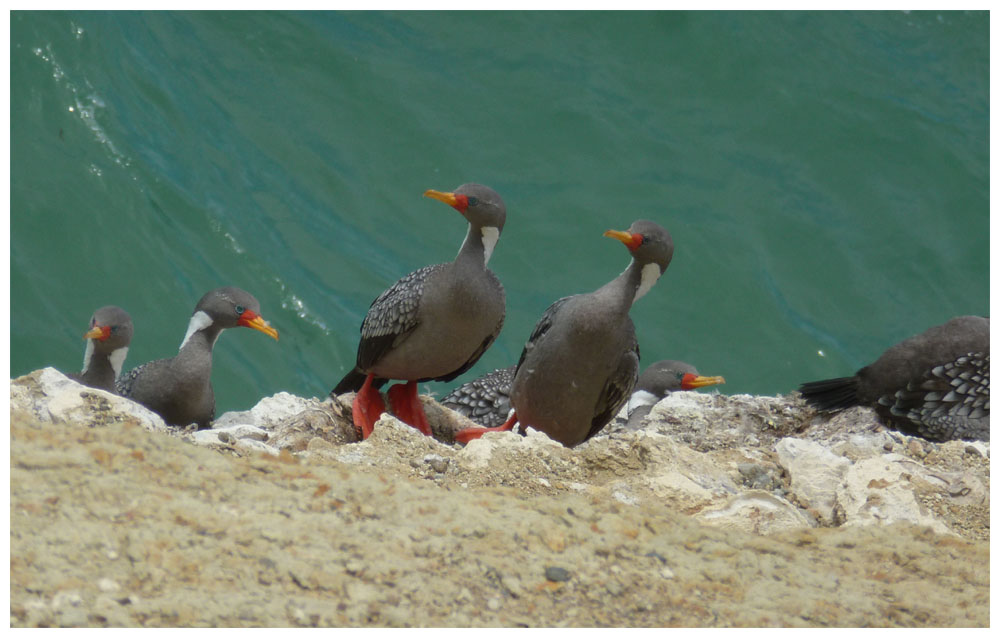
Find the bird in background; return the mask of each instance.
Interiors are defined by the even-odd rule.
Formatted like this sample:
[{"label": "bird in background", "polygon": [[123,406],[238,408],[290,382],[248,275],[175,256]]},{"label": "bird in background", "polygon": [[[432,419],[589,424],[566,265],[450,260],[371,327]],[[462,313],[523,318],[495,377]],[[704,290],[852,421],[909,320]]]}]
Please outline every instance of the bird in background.
[{"label": "bird in background", "polygon": [[804,383],[800,387],[801,394],[808,403],[823,412],[836,412],[854,406],[871,406],[886,424],[905,433],[936,441],[959,439],[989,440],[989,318],[974,316],[959,316],[890,347],[873,363],[860,369],[855,375]]},{"label": "bird in background", "polygon": [[[510,414],[510,389],[517,366],[513,365],[508,367],[494,370],[454,389],[439,401],[443,405],[457,412],[484,427],[496,427],[502,425]],[[701,376],[694,367],[684,362],[669,360],[661,360],[650,365],[640,375],[627,404],[628,424],[630,428],[638,427],[641,421],[658,401],[675,391],[685,391],[725,383],[725,379],[720,376]]]},{"label": "bird in background", "polygon": [[638,428],[643,420],[655,404],[673,392],[691,390],[726,383],[723,376],[702,376],[695,367],[685,362],[672,360],[662,360],[649,365],[639,376],[634,389],[629,399],[627,408],[628,420],[627,427],[631,429]]},{"label": "bird in background", "polygon": [[192,315],[178,354],[172,358],[155,360],[135,368],[118,380],[116,387],[118,393],[139,403],[160,415],[167,424],[182,426],[194,423],[200,428],[208,427],[215,415],[215,401],[211,378],[213,348],[223,330],[241,326],[257,330],[277,340],[279,334],[260,314],[260,303],[249,293],[237,287],[223,287],[208,292],[198,302]]},{"label": "bird in background", "polygon": [[113,393],[115,383],[121,372],[133,334],[132,320],[126,311],[116,306],[105,306],[96,310],[90,320],[89,329],[83,336],[86,342],[82,372],[78,374],[73,373],[67,376],[85,385]]}]

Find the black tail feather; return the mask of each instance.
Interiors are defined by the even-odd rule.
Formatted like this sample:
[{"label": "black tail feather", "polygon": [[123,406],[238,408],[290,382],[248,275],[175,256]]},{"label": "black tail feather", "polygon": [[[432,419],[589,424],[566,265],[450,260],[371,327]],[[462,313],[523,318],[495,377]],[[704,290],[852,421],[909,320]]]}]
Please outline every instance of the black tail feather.
[{"label": "black tail feather", "polygon": [[[329,396],[334,396],[350,392],[356,392],[361,389],[367,376],[355,367],[343,378],[331,392]],[[372,384],[377,390],[387,383],[388,379],[375,377]]]},{"label": "black tail feather", "polygon": [[857,393],[858,389],[858,378],[854,376],[809,382],[801,384],[799,390],[803,397],[809,404],[822,411],[836,411],[845,409],[859,404]]}]

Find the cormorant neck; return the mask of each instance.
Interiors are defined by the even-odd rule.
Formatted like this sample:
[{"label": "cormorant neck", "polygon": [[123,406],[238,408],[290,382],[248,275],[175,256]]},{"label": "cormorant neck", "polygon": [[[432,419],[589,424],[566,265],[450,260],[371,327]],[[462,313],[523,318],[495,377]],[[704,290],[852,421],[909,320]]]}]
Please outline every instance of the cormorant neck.
[{"label": "cormorant neck", "polygon": [[455,260],[457,262],[469,262],[477,265],[482,268],[486,268],[500,234],[499,228],[492,226],[481,227],[470,224],[466,237]]},{"label": "cormorant neck", "polygon": [[214,326],[213,321],[209,315],[203,311],[199,310],[192,315],[187,331],[180,347],[180,351],[184,352],[186,348],[191,348],[206,349],[210,354],[216,341],[221,333],[222,329]]}]

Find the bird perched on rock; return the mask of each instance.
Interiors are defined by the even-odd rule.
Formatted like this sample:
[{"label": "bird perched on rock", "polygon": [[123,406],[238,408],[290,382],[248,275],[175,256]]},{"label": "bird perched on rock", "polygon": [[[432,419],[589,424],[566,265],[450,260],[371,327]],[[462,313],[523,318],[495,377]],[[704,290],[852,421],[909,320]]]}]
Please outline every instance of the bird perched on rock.
[{"label": "bird perched on rock", "polygon": [[[510,389],[517,365],[492,371],[455,389],[438,402],[485,427],[501,426],[510,414]],[[701,376],[692,365],[678,361],[662,360],[647,367],[639,376],[633,392],[628,401],[629,426],[636,427],[658,401],[674,391],[686,391],[726,382],[722,376]]]},{"label": "bird perched on rock", "polygon": [[464,184],[452,192],[426,191],[424,195],[448,204],[460,212],[469,223],[466,237],[454,261],[422,268],[402,278],[374,300],[362,324],[356,365],[330,393],[334,395],[357,391],[352,406],[354,424],[367,439],[385,406],[377,388],[392,378],[406,381],[390,388],[388,395],[396,416],[427,435],[432,433],[417,395],[417,383],[427,381],[450,381],[469,369],[495,340],[502,327],[505,314],[505,295],[503,286],[487,265],[503,228],[506,215],[504,202],[494,190],[478,184]]},{"label": "bird perched on rock", "polygon": [[[611,420],[631,394],[638,375],[639,349],[629,311],[633,303],[648,292],[670,263],[673,253],[672,239],[667,231],[654,222],[639,219],[626,231],[609,230],[605,234],[622,242],[632,254],[632,261],[622,274],[594,292],[559,299],[546,310],[536,325],[522,352],[511,388],[510,401],[515,413],[498,430],[510,430],[516,422],[539,430],[568,447],[577,445],[597,433]],[[466,442],[483,434],[487,428],[470,428],[457,433],[456,440]]]},{"label": "bird perched on rock", "polygon": [[115,391],[114,386],[124,363],[133,333],[133,326],[129,313],[116,306],[106,306],[96,310],[90,321],[90,329],[82,336],[87,340],[82,371],[78,374],[66,375],[85,385],[111,392]]},{"label": "bird perched on rock", "polygon": [[640,375],[628,402],[628,427],[636,429],[655,404],[672,392],[677,391],[685,391],[725,383],[725,379],[720,376],[701,376],[694,366],[684,362],[671,360],[661,360],[650,365]]},{"label": "bird perched on rock", "polygon": [[962,315],[894,345],[872,364],[862,368],[853,376],[803,383],[799,389],[806,401],[821,411],[833,412],[857,405],[871,406],[887,424],[905,433],[939,441],[958,439],[989,440],[989,318]]},{"label": "bird perched on rock", "polygon": [[510,387],[513,381],[516,365],[493,371],[458,387],[439,401],[442,405],[455,411],[485,427],[496,427],[502,425],[509,415],[510,408]]},{"label": "bird perched on rock", "polygon": [[196,305],[178,354],[172,358],[155,360],[139,366],[120,378],[116,386],[118,393],[139,403],[157,413],[170,425],[184,425],[195,423],[200,428],[208,427],[214,417],[215,403],[211,381],[212,355],[214,344],[224,329],[242,326],[260,331],[278,340],[278,332],[261,317],[259,303],[250,293],[235,287],[224,287],[206,293]]}]

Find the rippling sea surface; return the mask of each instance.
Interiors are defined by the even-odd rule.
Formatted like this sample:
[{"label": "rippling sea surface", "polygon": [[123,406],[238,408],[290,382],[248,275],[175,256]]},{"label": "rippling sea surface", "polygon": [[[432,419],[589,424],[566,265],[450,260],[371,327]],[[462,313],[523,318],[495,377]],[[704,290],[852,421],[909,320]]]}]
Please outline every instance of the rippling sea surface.
[{"label": "rippling sea surface", "polygon": [[785,393],[804,381],[853,373],[897,341],[957,315],[989,313],[989,20],[987,12],[305,12],[19,12],[11,13],[10,373],[15,376],[46,365],[79,371],[88,319],[99,305],[119,304],[132,314],[136,333],[125,368],[176,353],[197,299],[215,286],[236,285],[254,293],[281,341],[250,330],[228,330],[217,343],[213,376],[219,412],[245,408],[278,391],[323,397],[354,363],[360,323],[371,301],[395,280],[418,267],[453,259],[467,228],[455,210],[421,195],[427,189],[450,190],[470,180],[492,186],[507,202],[507,224],[490,264],[507,289],[507,320],[499,339],[470,372],[452,383],[424,386],[440,395],[465,380],[515,362],[537,318],[558,297],[595,290],[627,267],[627,250],[601,233],[647,217],[671,230],[675,259],[659,282],[632,310],[645,364],[672,357],[728,379],[722,393]]}]

